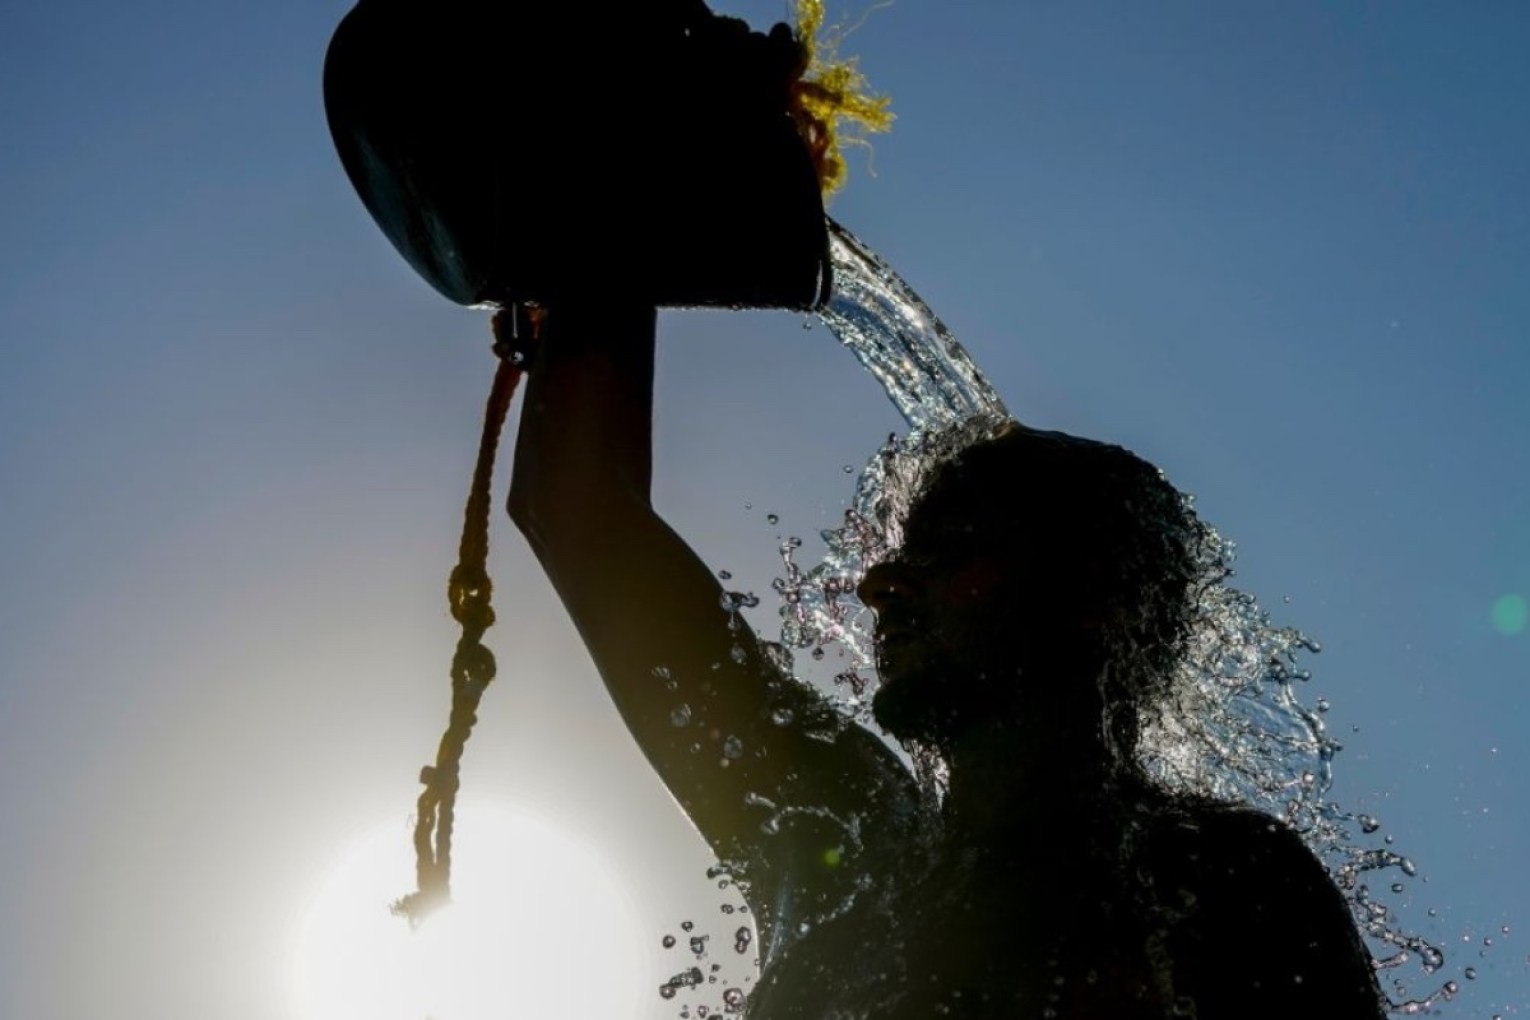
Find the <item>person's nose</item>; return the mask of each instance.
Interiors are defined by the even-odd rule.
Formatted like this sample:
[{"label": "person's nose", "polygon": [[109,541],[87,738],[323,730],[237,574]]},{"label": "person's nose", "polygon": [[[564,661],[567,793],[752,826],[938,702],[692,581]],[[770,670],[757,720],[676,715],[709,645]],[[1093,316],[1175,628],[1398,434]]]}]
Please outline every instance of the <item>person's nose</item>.
[{"label": "person's nose", "polygon": [[868,571],[857,587],[856,592],[861,602],[874,611],[879,612],[912,594],[913,587],[917,582],[913,571],[893,558],[877,564]]}]

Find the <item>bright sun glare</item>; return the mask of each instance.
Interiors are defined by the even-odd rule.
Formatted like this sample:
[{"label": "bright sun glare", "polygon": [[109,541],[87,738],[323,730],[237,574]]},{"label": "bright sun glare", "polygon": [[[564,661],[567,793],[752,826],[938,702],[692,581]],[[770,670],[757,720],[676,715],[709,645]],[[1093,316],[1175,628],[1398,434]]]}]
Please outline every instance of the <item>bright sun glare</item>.
[{"label": "bright sun glare", "polygon": [[305,915],[297,939],[293,983],[299,1020],[478,1020],[492,1016],[629,1015],[658,982],[648,971],[644,938],[614,870],[591,847],[543,818],[469,803],[459,809],[453,880],[454,904],[431,917],[417,932],[389,912],[387,905],[409,889],[414,869],[409,835],[402,821],[370,830],[353,842],[329,869]]}]

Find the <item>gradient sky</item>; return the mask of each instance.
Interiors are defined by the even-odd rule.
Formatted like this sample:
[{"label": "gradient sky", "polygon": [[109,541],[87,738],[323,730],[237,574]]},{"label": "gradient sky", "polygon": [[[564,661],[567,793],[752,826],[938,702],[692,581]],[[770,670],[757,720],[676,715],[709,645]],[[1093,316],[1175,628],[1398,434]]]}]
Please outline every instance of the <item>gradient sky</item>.
[{"label": "gradient sky", "polygon": [[[411,274],[367,217],[340,170],[323,119],[319,79],[325,44],[346,3],[5,2],[0,15],[0,672],[0,1016],[260,1020],[286,1016],[285,948],[321,865],[362,829],[406,817],[442,720],[453,630],[443,599],[492,361],[484,315],[451,307]],[[1520,598],[1530,594],[1530,61],[1530,7],[1513,2],[900,2],[872,16],[849,44],[900,116],[868,165],[859,155],[833,214],[886,255],[945,318],[1023,421],[1124,443],[1158,463],[1240,547],[1239,583],[1324,644],[1305,696],[1333,701],[1339,800],[1377,815],[1420,869],[1403,916],[1478,970],[1447,1016],[1530,1010],[1530,821],[1530,642]],[[662,319],[656,500],[709,561],[765,592],[778,534],[810,535],[835,521],[857,467],[898,419],[829,333],[789,315],[684,312]],[[555,815],[610,856],[654,938],[654,985],[667,976],[657,936],[713,901],[702,849],[624,735],[574,635],[514,531],[501,516],[494,532],[501,672],[466,762],[470,790]],[[766,25],[783,4],[737,0],[718,7]],[[671,1017],[656,995],[632,1015]],[[676,144],[676,171],[705,157]]]}]

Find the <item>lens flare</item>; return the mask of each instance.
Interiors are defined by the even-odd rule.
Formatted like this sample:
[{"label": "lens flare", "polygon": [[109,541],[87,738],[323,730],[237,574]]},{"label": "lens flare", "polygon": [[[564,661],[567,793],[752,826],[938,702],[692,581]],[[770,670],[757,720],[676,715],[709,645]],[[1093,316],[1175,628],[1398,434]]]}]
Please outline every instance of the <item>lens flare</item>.
[{"label": "lens flare", "polygon": [[1517,594],[1505,594],[1494,602],[1490,614],[1491,623],[1498,632],[1507,635],[1515,635],[1524,631],[1530,622],[1530,605],[1524,596]]}]

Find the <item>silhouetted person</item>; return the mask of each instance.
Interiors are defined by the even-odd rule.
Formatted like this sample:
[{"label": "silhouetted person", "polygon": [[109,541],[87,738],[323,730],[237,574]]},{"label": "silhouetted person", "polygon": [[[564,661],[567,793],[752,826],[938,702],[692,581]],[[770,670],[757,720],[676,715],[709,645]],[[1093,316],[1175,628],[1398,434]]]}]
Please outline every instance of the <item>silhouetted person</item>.
[{"label": "silhouetted person", "polygon": [[814,692],[779,675],[748,628],[731,626],[720,582],[652,508],[649,496],[654,310],[592,295],[588,303],[549,309],[533,361],[514,468],[511,510],[569,611],[634,738],[720,859],[742,863],[741,884],[760,930],[762,973],[749,1002],[753,1020],[934,1017],[1378,1017],[1382,1010],[1372,967],[1341,895],[1294,831],[1261,813],[1169,796],[1153,787],[1135,765],[1138,707],[1163,689],[1184,639],[1195,568],[1192,527],[1173,489],[1146,463],[1118,447],[1016,427],[940,469],[909,517],[901,550],[866,576],[859,594],[876,613],[879,674],[874,717],[895,737],[937,750],[949,767],[949,794],[936,809],[878,737],[857,726],[835,727],[832,709]]},{"label": "silhouetted person", "polygon": [[1145,463],[1115,447],[1019,428],[974,448],[938,474],[913,511],[901,550],[867,575],[860,594],[877,615],[877,721],[897,738],[937,751],[949,766],[949,793],[938,808],[875,734],[839,722],[819,695],[781,675],[753,634],[738,626],[716,578],[649,503],[655,305],[813,306],[830,278],[821,197],[827,139],[801,45],[783,25],[761,35],[690,0],[596,6],[455,0],[362,0],[338,29],[325,68],[326,105],[341,160],[367,207],[400,253],[441,293],[462,304],[537,302],[543,310],[515,459],[511,509],[581,633],[630,732],[719,858],[735,866],[759,930],[762,972],[748,1004],[751,1020],[929,1020],[932,1016],[1112,1018],[1377,1017],[1381,1010],[1372,968],[1341,896],[1293,831],[1257,813],[1171,797],[1152,788],[1135,765],[1138,709],[1161,692],[1185,637],[1193,530],[1172,490]]}]

